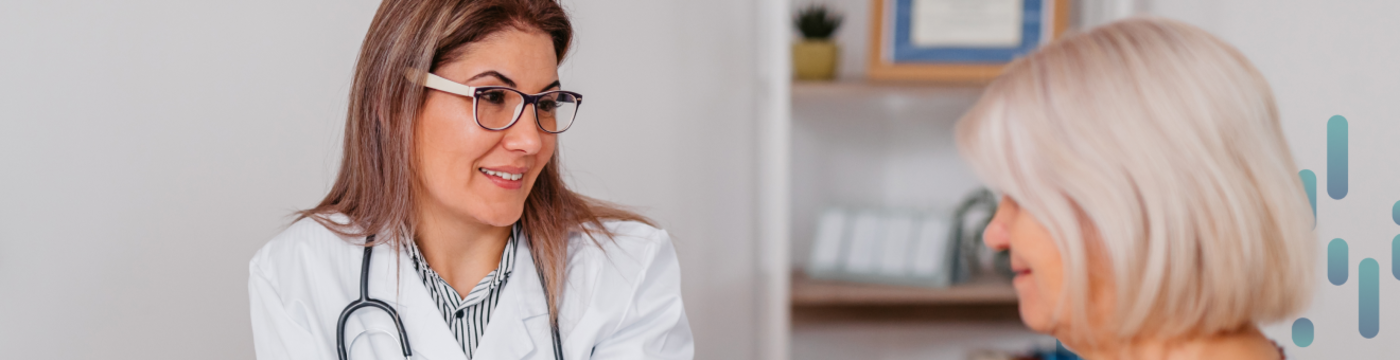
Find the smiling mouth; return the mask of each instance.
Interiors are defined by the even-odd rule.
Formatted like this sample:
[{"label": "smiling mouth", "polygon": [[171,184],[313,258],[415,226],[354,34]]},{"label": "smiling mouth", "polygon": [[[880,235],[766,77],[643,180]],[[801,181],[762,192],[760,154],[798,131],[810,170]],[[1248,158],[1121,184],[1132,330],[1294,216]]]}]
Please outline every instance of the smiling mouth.
[{"label": "smiling mouth", "polygon": [[486,175],[496,177],[505,180],[511,181],[515,181],[519,180],[523,177],[523,173],[510,173],[499,171],[490,170],[485,168],[479,168],[478,170],[482,173]]}]

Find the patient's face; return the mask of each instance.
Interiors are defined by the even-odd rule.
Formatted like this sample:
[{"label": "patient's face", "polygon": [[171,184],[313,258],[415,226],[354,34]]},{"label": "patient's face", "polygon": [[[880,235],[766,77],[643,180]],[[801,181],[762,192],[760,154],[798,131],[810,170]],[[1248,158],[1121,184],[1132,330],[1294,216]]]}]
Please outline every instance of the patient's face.
[{"label": "patient's face", "polygon": [[990,248],[998,250],[1010,249],[1011,267],[1016,275],[1013,281],[1019,300],[1019,308],[1023,321],[1034,330],[1045,333],[1050,332],[1056,303],[1060,298],[1063,285],[1063,270],[1061,257],[1047,229],[1029,213],[1022,211],[1018,204],[1008,196],[1004,195],[995,215],[984,233],[984,240]]},{"label": "patient's face", "polygon": [[[1060,306],[1059,302],[1064,299],[1064,266],[1061,255],[1050,232],[1040,221],[1020,207],[1018,203],[1009,197],[1004,196],[993,219],[984,233],[984,240],[990,248],[998,250],[1010,250],[1011,265],[1016,274],[1013,283],[1019,299],[1019,310],[1023,321],[1033,330],[1057,336],[1068,335],[1070,330],[1067,324],[1075,319],[1070,316],[1073,306]],[[1102,323],[1112,311],[1111,272],[1105,267],[1106,261],[1100,256],[1091,255],[1088,267],[1090,273],[1089,286],[1090,295],[1087,318],[1092,323]],[[1097,253],[1097,240],[1085,241],[1087,253]]]}]

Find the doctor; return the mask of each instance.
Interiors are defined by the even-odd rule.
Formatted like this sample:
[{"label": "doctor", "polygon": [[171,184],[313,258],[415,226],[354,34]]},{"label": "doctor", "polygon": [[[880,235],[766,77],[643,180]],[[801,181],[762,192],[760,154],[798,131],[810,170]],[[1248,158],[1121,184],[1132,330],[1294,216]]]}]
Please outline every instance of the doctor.
[{"label": "doctor", "polygon": [[582,94],[563,90],[556,71],[571,42],[571,25],[564,11],[553,0],[387,0],[379,7],[362,46],[352,85],[341,169],[333,188],[323,201],[263,247],[250,262],[249,294],[256,351],[259,359],[401,359],[410,354],[413,359],[690,359],[693,355],[692,337],[681,298],[679,268],[668,234],[638,215],[572,192],[564,185],[555,151],[558,134],[570,128],[582,103]]}]

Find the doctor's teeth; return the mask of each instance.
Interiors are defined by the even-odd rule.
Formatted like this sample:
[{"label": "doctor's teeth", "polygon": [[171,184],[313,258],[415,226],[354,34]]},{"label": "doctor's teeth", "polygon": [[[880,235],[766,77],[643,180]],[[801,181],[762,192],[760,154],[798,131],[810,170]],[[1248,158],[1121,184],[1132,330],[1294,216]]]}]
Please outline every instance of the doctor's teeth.
[{"label": "doctor's teeth", "polygon": [[523,174],[517,174],[495,171],[483,168],[479,168],[481,172],[488,175],[493,176],[512,181],[521,179],[523,176]]}]

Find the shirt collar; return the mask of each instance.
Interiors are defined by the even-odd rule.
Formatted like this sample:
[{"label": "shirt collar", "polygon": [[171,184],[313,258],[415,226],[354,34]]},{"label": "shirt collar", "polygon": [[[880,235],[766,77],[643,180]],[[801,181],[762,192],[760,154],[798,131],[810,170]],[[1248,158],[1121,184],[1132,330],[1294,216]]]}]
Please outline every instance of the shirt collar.
[{"label": "shirt collar", "polygon": [[459,290],[452,287],[443,280],[437,272],[428,265],[416,243],[410,240],[405,247],[409,254],[414,268],[418,273],[432,296],[440,305],[450,309],[457,310],[479,303],[489,291],[502,286],[514,269],[515,257],[518,239],[522,237],[519,224],[513,226],[511,232],[497,268],[489,273],[483,278],[464,296]]}]

